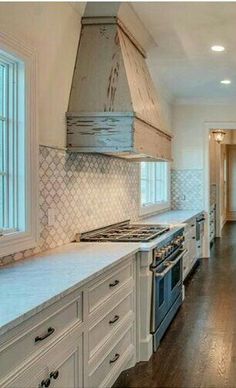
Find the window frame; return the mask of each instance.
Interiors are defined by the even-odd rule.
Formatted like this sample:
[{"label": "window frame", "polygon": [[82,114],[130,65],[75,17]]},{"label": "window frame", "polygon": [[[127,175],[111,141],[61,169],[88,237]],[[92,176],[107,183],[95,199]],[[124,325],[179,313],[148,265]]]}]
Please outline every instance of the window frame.
[{"label": "window frame", "polygon": [[[8,56],[16,59],[24,64],[24,96],[25,100],[24,115],[25,137],[21,143],[19,138],[18,147],[24,148],[25,181],[24,179],[25,191],[24,230],[14,230],[10,233],[0,236],[0,257],[10,255],[25,250],[30,249],[36,246],[38,241],[38,173],[38,142],[37,119],[37,106],[36,93],[37,89],[36,74],[36,54],[34,50],[26,46],[21,42],[6,33],[0,32],[0,50]],[[21,220],[24,218],[21,215]]]},{"label": "window frame", "polygon": [[[139,214],[140,216],[144,216],[150,214],[157,213],[162,211],[167,210],[170,208],[170,164],[168,161],[167,170],[167,189],[166,187],[167,193],[167,199],[166,201],[158,202],[154,204],[146,205],[142,205],[141,194],[141,164],[140,162],[139,175],[140,175],[139,180],[139,207]],[[163,161],[158,162],[157,160],[157,163],[163,163]],[[145,162],[148,163],[150,162]]]}]

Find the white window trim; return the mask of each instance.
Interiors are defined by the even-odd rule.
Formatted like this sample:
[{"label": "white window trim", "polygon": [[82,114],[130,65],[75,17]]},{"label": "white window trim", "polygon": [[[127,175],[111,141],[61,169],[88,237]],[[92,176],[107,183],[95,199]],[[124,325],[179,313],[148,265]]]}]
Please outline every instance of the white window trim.
[{"label": "white window trim", "polygon": [[25,70],[26,105],[26,144],[26,198],[27,206],[26,223],[27,227],[25,232],[15,232],[4,235],[0,237],[0,257],[16,253],[28,249],[32,248],[37,246],[38,238],[38,221],[39,217],[38,204],[38,151],[39,147],[38,144],[37,117],[37,101],[36,97],[37,93],[36,66],[36,54],[34,50],[26,46],[15,38],[6,33],[0,32],[0,49],[7,52],[12,55],[17,57],[24,62]]},{"label": "white window trim", "polygon": [[168,199],[167,201],[154,204],[148,205],[143,206],[141,202],[141,165],[140,163],[139,174],[139,216],[144,216],[154,214],[166,210],[170,209],[171,204],[170,197],[170,165],[169,163],[168,170],[168,182],[167,180],[168,188],[167,186]]}]

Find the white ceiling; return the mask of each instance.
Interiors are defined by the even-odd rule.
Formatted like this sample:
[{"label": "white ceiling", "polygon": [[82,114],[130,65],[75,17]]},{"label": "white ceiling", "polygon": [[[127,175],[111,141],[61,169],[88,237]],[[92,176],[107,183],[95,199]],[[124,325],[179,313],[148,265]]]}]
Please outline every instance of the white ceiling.
[{"label": "white ceiling", "polygon": [[[158,46],[152,49],[148,54],[152,75],[157,84],[161,83],[162,87],[172,99],[187,101],[192,100],[198,101],[221,102],[236,101],[236,3],[210,2],[132,2],[133,8],[149,31]],[[209,48],[215,44],[221,44],[227,49],[222,53],[213,53]],[[229,78],[233,83],[229,86],[220,84],[221,79]]]}]

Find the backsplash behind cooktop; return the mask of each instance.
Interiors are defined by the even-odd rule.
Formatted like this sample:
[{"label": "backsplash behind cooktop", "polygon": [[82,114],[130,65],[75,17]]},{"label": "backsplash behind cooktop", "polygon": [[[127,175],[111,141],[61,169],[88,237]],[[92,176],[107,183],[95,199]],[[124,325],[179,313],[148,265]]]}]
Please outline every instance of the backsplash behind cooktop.
[{"label": "backsplash behind cooktop", "polygon": [[[60,150],[40,145],[39,162],[39,224],[40,234],[38,248],[16,253],[0,259],[0,265],[16,260],[71,242],[74,238],[76,233],[90,230],[128,219],[137,220],[139,209],[139,164],[131,163],[121,159],[100,155],[70,153]],[[48,209],[53,209],[55,214],[55,222],[53,226],[48,226]]]},{"label": "backsplash behind cooktop", "polygon": [[[140,172],[139,163],[132,163],[121,159],[100,155],[69,153],[65,151],[44,146],[40,146],[39,159],[39,229],[40,233],[38,247],[1,258],[0,265],[12,262],[70,242],[74,239],[76,233],[80,233],[129,219],[133,221],[139,218],[139,176]],[[177,171],[172,170],[172,208],[176,209],[202,208],[203,200],[203,186],[202,171],[198,170]],[[55,222],[53,226],[48,226],[48,209],[53,209],[55,216]]]}]

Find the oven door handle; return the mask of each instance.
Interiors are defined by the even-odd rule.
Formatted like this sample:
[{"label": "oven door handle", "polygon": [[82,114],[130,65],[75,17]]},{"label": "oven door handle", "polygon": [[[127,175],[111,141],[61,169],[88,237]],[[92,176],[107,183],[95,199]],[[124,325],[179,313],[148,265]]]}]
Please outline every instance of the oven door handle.
[{"label": "oven door handle", "polygon": [[155,272],[154,273],[155,277],[162,278],[171,270],[172,266],[173,265],[168,263],[168,265],[166,269],[162,272],[161,273]]},{"label": "oven door handle", "polygon": [[187,251],[187,249],[181,249],[180,252],[177,257],[174,261],[168,261],[167,259],[166,264],[167,262],[168,266],[164,271],[160,273],[156,272],[154,273],[155,275],[155,277],[163,278],[178,262],[186,253]]},{"label": "oven door handle", "polygon": [[176,265],[181,258],[186,254],[187,250],[188,249],[181,249],[180,253],[177,258],[173,261],[169,262],[172,264],[172,267]]}]

